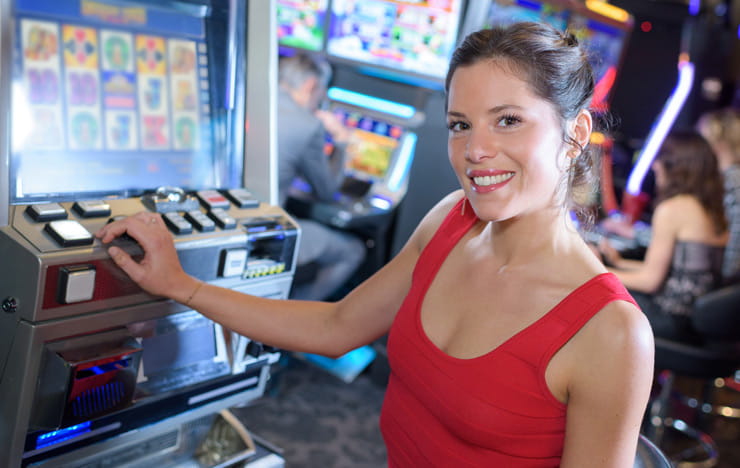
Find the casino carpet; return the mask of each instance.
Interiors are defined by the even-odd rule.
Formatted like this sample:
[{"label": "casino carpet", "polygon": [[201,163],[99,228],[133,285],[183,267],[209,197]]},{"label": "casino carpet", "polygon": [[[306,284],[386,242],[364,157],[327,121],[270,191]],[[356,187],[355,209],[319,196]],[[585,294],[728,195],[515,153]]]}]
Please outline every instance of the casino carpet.
[{"label": "casino carpet", "polygon": [[[270,383],[265,396],[242,408],[232,410],[247,428],[258,436],[282,448],[287,468],[382,468],[386,466],[385,450],[378,426],[378,420],[384,392],[384,382],[387,370],[382,359],[378,359],[352,382],[348,384],[312,364],[293,358],[282,362]],[[721,418],[716,418],[710,431],[719,446],[720,460],[716,468],[740,468],[740,421]],[[726,403],[740,408],[740,392],[728,392]],[[692,390],[696,383],[688,381],[676,382],[683,390]]]},{"label": "casino carpet", "polygon": [[314,365],[291,357],[280,366],[268,385],[265,396],[254,401],[248,406],[231,410],[250,431],[261,438],[283,449],[282,455],[288,468],[382,468],[386,466],[385,449],[379,429],[379,417],[384,391],[383,385],[376,381],[369,369],[349,384]]}]

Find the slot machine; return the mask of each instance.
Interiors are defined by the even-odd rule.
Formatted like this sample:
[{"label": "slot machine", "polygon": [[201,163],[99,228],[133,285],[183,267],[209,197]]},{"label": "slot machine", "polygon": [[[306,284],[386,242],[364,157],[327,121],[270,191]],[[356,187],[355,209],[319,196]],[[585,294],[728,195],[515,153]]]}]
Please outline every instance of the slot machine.
[{"label": "slot machine", "polygon": [[427,116],[430,112],[444,121],[443,105],[440,99],[449,59],[456,45],[464,6],[462,0],[407,2],[392,0],[360,2],[338,0],[296,3],[285,0],[278,11],[280,53],[289,54],[298,49],[325,56],[334,69],[326,105],[352,132],[343,170],[343,181],[334,204],[312,201],[308,187],[297,182],[286,207],[298,216],[311,218],[340,229],[351,230],[366,238],[369,250],[363,276],[371,274],[385,264],[390,256],[395,224],[407,196],[412,195],[410,185],[418,143],[429,133],[438,136],[438,132],[427,127]]},{"label": "slot machine", "polygon": [[[269,147],[269,132],[252,130],[270,119],[270,99],[250,99],[251,94],[269,96],[269,53],[261,52],[252,39],[271,33],[272,2],[229,0],[173,0],[159,3],[111,0],[1,0],[0,5],[0,156],[4,168],[0,182],[0,254],[4,266],[0,281],[0,467],[199,466],[283,466],[282,457],[250,435],[227,410],[261,396],[280,351],[227,330],[188,307],[144,292],[114,265],[93,233],[109,221],[141,211],[160,212],[174,239],[176,251],[186,271],[208,283],[264,297],[284,299],[290,291],[300,228],[285,211],[269,203],[269,187],[259,186],[260,198],[245,188],[244,181],[263,179],[259,163],[253,175],[246,151]],[[138,259],[143,251],[133,239],[123,237],[114,242]]]}]

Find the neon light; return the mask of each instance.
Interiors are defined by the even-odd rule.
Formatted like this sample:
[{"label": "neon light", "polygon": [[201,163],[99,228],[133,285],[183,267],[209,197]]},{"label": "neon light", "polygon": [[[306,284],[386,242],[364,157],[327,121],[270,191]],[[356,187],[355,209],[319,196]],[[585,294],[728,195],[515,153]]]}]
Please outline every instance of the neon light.
[{"label": "neon light", "polygon": [[678,82],[651,131],[647,138],[647,141],[628,179],[626,189],[629,194],[636,195],[640,193],[643,181],[658,151],[684,104],[693,85],[694,79],[694,64],[680,59]]},{"label": "neon light", "polygon": [[41,434],[36,439],[36,449],[38,449],[59,443],[77,436],[83,433],[89,432],[91,429],[91,422],[89,421],[83,423],[57,430]]},{"label": "neon light", "polygon": [[607,106],[606,100],[615,82],[616,76],[616,66],[609,66],[599,81],[595,85],[592,100],[592,106],[599,110],[606,110]]},{"label": "neon light", "polygon": [[413,157],[417,140],[417,135],[414,133],[408,133],[404,139],[398,158],[397,162],[390,177],[387,185],[390,190],[394,192],[398,190],[405,179],[410,167]]},{"label": "neon light", "polygon": [[614,5],[610,4],[603,0],[586,0],[585,4],[588,9],[602,15],[622,23],[627,23],[630,19],[630,14],[625,10]]},{"label": "neon light", "polygon": [[333,87],[328,90],[327,94],[330,99],[343,102],[360,107],[363,107],[382,112],[388,114],[408,119],[414,116],[415,110],[413,107],[380,98],[370,96],[340,88]]},{"label": "neon light", "polygon": [[699,14],[701,1],[699,0],[689,0],[689,13],[693,16],[695,16]]},{"label": "neon light", "polygon": [[388,210],[392,205],[391,201],[385,198],[378,195],[374,195],[370,200],[370,204],[380,209],[384,210]]},{"label": "neon light", "polygon": [[591,144],[600,145],[605,143],[606,141],[606,137],[602,132],[594,131],[591,134],[589,141]]}]

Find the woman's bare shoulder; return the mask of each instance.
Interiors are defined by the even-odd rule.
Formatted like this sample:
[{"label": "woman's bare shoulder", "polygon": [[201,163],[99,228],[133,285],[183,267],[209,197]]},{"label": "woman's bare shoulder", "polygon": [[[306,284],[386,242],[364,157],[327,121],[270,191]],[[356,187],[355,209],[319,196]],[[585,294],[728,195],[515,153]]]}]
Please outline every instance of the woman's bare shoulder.
[{"label": "woman's bare shoulder", "polygon": [[645,315],[637,306],[630,302],[620,300],[609,303],[589,321],[584,330],[589,336],[587,342],[593,346],[593,353],[588,353],[598,359],[599,354],[605,360],[620,357],[636,357],[641,356],[646,359],[652,359],[652,355],[654,346],[652,329]]},{"label": "woman's bare shoulder", "polygon": [[[438,229],[448,214],[463,197],[465,193],[461,190],[457,190],[447,195],[429,210],[420,222],[413,236],[414,240],[417,244],[420,250],[429,242],[434,234]],[[467,209],[472,209],[469,205]]]}]

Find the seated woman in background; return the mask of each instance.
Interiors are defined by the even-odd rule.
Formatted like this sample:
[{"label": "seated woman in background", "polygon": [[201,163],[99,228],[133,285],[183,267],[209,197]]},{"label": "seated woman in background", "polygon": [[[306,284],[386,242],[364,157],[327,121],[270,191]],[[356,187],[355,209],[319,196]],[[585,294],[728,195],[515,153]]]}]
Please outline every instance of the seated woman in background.
[{"label": "seated woman in background", "polygon": [[652,166],[656,179],[657,203],[652,218],[652,237],[643,261],[625,259],[606,241],[600,244],[599,249],[606,263],[631,293],[651,322],[655,336],[673,339],[691,339],[693,335],[688,320],[694,300],[699,296],[719,286],[722,278],[721,270],[725,245],[728,237],[727,226],[722,204],[723,193],[722,180],[715,155],[707,141],[698,132],[674,132],[667,137]]},{"label": "seated woman in background", "polygon": [[723,275],[726,283],[735,283],[740,282],[740,111],[732,108],[724,108],[705,113],[700,118],[697,124],[697,129],[707,140],[715,152],[724,181],[724,207],[728,223],[729,237],[724,256]]}]

